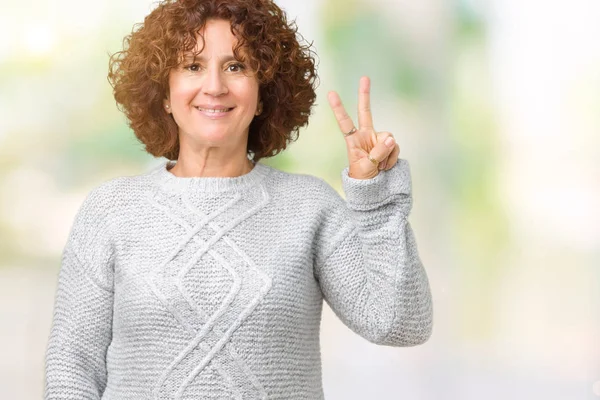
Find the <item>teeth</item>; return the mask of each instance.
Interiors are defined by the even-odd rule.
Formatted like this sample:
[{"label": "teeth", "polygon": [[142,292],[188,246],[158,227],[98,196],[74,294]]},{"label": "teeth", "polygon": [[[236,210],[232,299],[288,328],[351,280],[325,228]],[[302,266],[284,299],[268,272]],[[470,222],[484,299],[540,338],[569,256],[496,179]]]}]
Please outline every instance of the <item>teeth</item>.
[{"label": "teeth", "polygon": [[222,112],[226,112],[230,110],[230,108],[224,109],[205,109],[198,107],[196,107],[198,110],[208,112],[215,113]]}]

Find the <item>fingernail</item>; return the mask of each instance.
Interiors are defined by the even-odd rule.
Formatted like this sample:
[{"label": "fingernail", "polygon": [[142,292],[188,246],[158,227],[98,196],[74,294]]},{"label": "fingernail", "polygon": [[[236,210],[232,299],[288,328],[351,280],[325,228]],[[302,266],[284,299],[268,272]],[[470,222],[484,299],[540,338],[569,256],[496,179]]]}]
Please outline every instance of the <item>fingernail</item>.
[{"label": "fingernail", "polygon": [[388,137],[384,142],[386,146],[391,147],[394,145],[394,141],[393,137]]},{"label": "fingernail", "polygon": [[384,170],[386,168],[386,164],[388,163],[385,162],[383,163],[381,163],[379,167],[379,170]]}]

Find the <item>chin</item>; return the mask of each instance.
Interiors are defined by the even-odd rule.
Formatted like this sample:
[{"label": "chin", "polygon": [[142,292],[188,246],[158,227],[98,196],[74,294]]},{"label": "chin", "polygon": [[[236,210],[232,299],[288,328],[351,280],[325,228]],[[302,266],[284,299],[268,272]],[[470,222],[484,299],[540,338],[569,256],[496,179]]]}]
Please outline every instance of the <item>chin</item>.
[{"label": "chin", "polygon": [[210,144],[223,144],[232,140],[232,133],[224,129],[213,129],[209,130],[204,130],[193,135],[195,139],[199,140],[201,142],[207,142]]}]

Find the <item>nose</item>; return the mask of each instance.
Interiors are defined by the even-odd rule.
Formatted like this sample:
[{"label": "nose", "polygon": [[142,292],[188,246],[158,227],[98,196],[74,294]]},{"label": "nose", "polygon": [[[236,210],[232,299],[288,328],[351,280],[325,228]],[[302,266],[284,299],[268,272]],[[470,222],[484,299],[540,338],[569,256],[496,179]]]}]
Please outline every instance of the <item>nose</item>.
[{"label": "nose", "polygon": [[225,78],[219,68],[208,68],[205,77],[203,84],[203,89],[204,93],[210,95],[215,96],[219,96],[228,93],[227,84]]}]

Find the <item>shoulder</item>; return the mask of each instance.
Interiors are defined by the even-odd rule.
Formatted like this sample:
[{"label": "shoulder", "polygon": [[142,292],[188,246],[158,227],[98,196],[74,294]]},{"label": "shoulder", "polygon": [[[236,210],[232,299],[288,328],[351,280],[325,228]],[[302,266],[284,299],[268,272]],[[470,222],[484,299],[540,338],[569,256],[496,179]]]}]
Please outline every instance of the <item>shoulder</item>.
[{"label": "shoulder", "polygon": [[74,253],[78,260],[85,265],[90,264],[99,257],[110,255],[115,232],[113,228],[115,220],[113,216],[115,206],[118,202],[119,185],[123,178],[114,178],[94,186],[88,191],[75,214],[64,251]]},{"label": "shoulder", "polygon": [[101,209],[105,211],[115,210],[126,206],[126,208],[136,206],[138,201],[143,198],[145,193],[153,187],[154,181],[153,176],[164,163],[134,175],[123,175],[114,177],[98,183],[89,190],[84,201],[84,206]]},{"label": "shoulder", "polygon": [[271,167],[273,170],[270,175],[271,187],[276,188],[282,192],[292,194],[295,199],[308,201],[313,204],[317,203],[325,206],[329,204],[339,204],[344,201],[341,196],[331,184],[321,177],[305,173],[296,173],[284,171]]},{"label": "shoulder", "polygon": [[133,177],[116,177],[100,183],[93,187],[88,191],[80,208],[80,213],[84,212],[89,213],[97,213],[108,214],[115,207],[124,202],[124,200],[130,190],[133,183]]},{"label": "shoulder", "polygon": [[135,176],[118,176],[101,182],[91,186],[84,195],[74,218],[74,225],[82,229],[103,230],[115,232],[115,227],[122,223],[130,212],[137,207],[139,200],[143,198],[143,191],[149,186],[143,182],[144,178],[142,174]]}]

